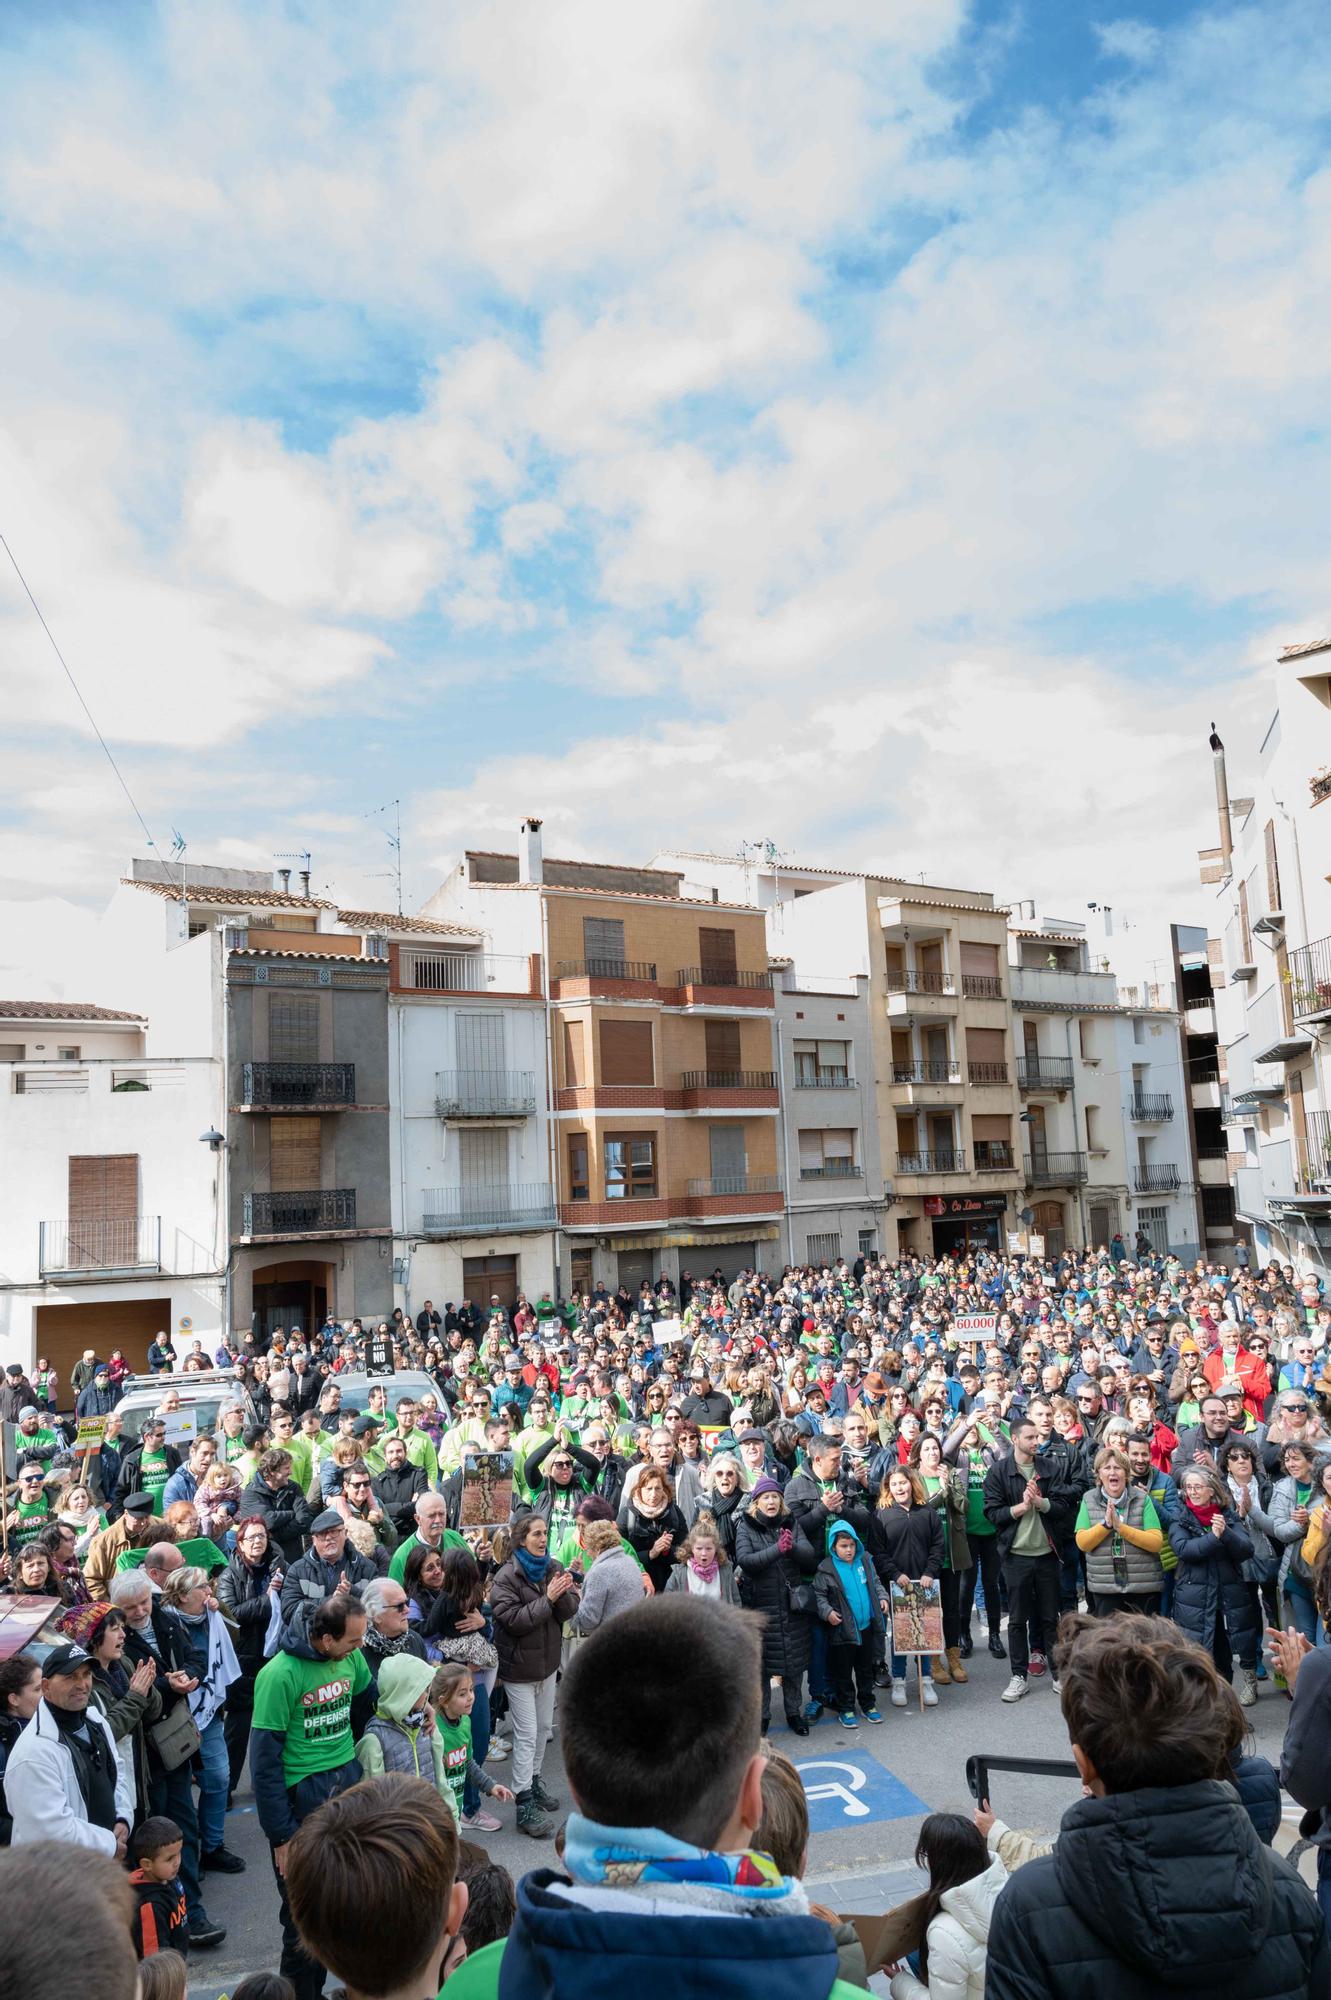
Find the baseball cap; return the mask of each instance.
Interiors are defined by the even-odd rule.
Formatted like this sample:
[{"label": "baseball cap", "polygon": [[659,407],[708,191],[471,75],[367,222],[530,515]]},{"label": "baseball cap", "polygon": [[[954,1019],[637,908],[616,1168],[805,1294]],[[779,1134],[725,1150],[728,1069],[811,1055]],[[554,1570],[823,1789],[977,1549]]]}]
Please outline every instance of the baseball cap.
[{"label": "baseball cap", "polygon": [[767,1443],[766,1434],[759,1428],[754,1426],[749,1426],[735,1433],[736,1443],[753,1442]]},{"label": "baseball cap", "polygon": [[91,1655],[78,1643],[69,1643],[54,1648],[42,1663],[42,1673],[44,1678],[75,1674],[85,1667],[91,1668],[93,1664]]},{"label": "baseball cap", "polygon": [[369,1413],[365,1413],[358,1417],[353,1426],[352,1437],[363,1437],[384,1427],[382,1420]]}]

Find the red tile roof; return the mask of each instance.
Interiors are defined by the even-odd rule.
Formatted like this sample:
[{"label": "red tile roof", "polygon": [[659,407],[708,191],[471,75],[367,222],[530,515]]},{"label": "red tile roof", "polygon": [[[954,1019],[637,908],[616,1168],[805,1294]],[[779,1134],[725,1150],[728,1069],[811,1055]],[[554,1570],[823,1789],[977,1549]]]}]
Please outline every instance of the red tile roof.
[{"label": "red tile roof", "polygon": [[[270,890],[246,890],[193,885],[186,880],[183,900],[202,907],[237,908],[271,908],[305,910],[333,909],[334,905],[327,900]],[[180,884],[120,878],[122,884],[152,893],[164,899],[182,900]]]},{"label": "red tile roof", "polygon": [[0,1018],[17,1020],[76,1021],[141,1024],[147,1019],[141,1015],[102,1007],[94,1004],[53,1001],[16,1001],[0,1000]]}]

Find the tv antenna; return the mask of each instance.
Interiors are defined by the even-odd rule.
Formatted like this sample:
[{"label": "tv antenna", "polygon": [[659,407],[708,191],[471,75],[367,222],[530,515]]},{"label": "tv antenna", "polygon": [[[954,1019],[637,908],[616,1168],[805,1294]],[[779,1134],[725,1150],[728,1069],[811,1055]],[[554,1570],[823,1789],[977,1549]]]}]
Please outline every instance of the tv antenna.
[{"label": "tv antenna", "polygon": [[393,812],[393,829],[391,833],[385,823],[381,828],[392,854],[392,863],[388,872],[395,884],[397,911],[398,916],[403,916],[402,865],[400,814],[400,799],[395,799],[363,815],[363,819],[378,818]]}]

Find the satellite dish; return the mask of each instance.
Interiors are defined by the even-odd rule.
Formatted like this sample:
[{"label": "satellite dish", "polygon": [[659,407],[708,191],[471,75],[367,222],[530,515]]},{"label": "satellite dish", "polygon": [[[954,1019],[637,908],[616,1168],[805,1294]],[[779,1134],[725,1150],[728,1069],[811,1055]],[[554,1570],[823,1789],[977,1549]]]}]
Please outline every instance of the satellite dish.
[{"label": "satellite dish", "polygon": [[1029,1226],[1034,1221],[1034,1211],[1029,1206],[1020,1210],[1020,1219],[1024,1224]]}]

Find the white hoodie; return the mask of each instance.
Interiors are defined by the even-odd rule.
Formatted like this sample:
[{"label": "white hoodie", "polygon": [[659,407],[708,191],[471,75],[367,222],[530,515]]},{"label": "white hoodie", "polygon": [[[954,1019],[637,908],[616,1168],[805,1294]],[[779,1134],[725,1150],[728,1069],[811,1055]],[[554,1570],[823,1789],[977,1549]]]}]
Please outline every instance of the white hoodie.
[{"label": "white hoodie", "polygon": [[942,1893],[940,1909],[928,1928],[928,1985],[904,1967],[893,1976],[890,1989],[892,2000],[983,2000],[988,1937],[995,1901],[1009,1878],[1001,1860],[995,1859],[983,1873]]}]

